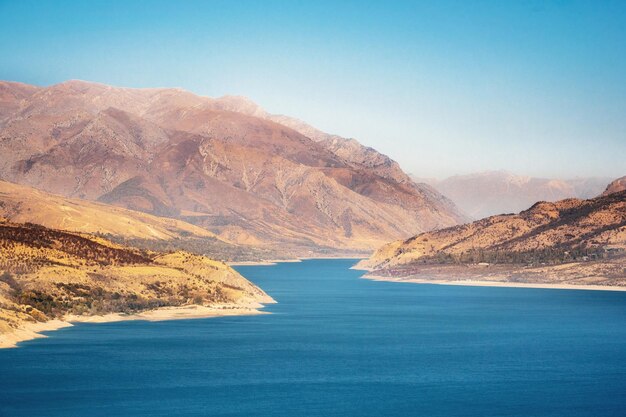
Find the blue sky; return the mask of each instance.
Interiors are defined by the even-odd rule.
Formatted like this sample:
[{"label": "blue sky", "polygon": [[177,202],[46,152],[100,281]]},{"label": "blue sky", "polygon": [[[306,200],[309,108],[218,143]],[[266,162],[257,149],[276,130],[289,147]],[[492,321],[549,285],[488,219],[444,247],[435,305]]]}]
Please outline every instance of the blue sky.
[{"label": "blue sky", "polygon": [[246,95],[270,111],[298,117],[326,131],[354,138],[397,159],[405,170],[420,176],[438,177],[487,170],[504,169],[527,175],[559,177],[626,175],[626,1],[383,1],[370,3],[361,1],[14,1],[0,0],[0,79],[47,85],[70,79],[82,79],[129,87],[181,87],[202,95],[215,96],[229,94]]}]

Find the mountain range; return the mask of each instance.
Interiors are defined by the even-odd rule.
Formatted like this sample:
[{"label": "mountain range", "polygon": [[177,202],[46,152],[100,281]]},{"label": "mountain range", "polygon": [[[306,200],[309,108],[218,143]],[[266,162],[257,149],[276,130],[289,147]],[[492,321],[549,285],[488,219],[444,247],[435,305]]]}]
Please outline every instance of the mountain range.
[{"label": "mountain range", "polygon": [[66,197],[90,200],[164,217],[176,218],[209,231],[220,239],[234,244],[278,248],[302,255],[342,249],[368,251],[389,240],[407,237],[417,233],[458,224],[467,219],[452,202],[429,186],[413,182],[393,160],[353,140],[326,134],[296,119],[269,114],[247,98],[228,96],[216,99],[198,96],[180,89],[141,89],[121,88],[81,81],[69,81],[48,87],[40,87],[10,82],[0,82],[0,178]]},{"label": "mountain range", "polygon": [[516,213],[530,206],[538,201],[556,201],[568,198],[575,198],[586,199],[595,197],[601,193],[612,178],[602,178],[598,177],[567,179],[553,179],[516,175],[506,171],[488,171],[465,175],[457,175],[442,180],[414,177],[414,181],[429,184],[445,196],[449,198],[465,213],[474,220],[497,214]]}]

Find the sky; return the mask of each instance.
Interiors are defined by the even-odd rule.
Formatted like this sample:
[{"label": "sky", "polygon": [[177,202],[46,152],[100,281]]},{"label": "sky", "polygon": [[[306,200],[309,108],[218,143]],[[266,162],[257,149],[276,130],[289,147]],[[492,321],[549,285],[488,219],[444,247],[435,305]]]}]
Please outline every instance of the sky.
[{"label": "sky", "polygon": [[443,178],[451,175],[502,169],[524,175],[561,178],[594,176],[615,177],[626,175],[626,1],[477,1],[269,1],[157,1],[57,1],[0,0],[0,79],[46,86],[74,78],[127,87],[180,87],[205,96],[246,95],[270,112],[295,116],[327,132],[355,138],[397,160],[406,171],[421,177]]}]

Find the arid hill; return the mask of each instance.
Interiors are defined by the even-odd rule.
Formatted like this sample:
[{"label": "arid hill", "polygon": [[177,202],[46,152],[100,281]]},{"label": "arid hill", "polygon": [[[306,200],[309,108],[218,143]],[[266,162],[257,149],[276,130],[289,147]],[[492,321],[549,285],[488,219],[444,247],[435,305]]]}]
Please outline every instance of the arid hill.
[{"label": "arid hill", "polygon": [[440,181],[431,179],[415,180],[425,182],[450,199],[464,212],[474,219],[479,219],[497,214],[508,213],[516,213],[529,207],[537,201],[557,201],[568,198],[588,199],[599,195],[610,180],[606,178],[580,178],[567,180],[542,178],[515,175],[505,171],[490,171],[473,174],[453,176]]},{"label": "arid hill", "polygon": [[[185,252],[163,253],[149,252],[115,244],[101,238],[47,228],[39,225],[10,223],[2,220],[0,224],[0,339],[20,329],[27,323],[44,322],[54,319],[64,319],[66,315],[87,316],[115,313],[135,313],[160,307],[194,305],[217,305],[230,308],[243,307],[249,308],[273,301],[268,295],[223,263]],[[0,346],[8,345],[4,340],[0,340]]]},{"label": "arid hill", "polygon": [[368,250],[392,239],[407,237],[416,233],[457,224],[465,219],[451,202],[429,187],[413,183],[392,160],[351,140],[327,135],[293,119],[268,114],[253,103],[239,97],[205,98],[177,89],[128,89],[78,81],[71,81],[44,88],[5,82],[0,85],[0,178],[65,196],[99,201],[157,215],[181,219],[213,232],[225,240],[236,243],[295,250],[301,254],[313,254],[322,250],[342,248]]},{"label": "arid hill", "polygon": [[[626,259],[624,251],[626,247],[626,191],[622,191],[588,200],[567,199],[555,203],[541,202],[518,214],[492,216],[472,223],[421,234],[407,240],[393,242],[382,247],[369,259],[360,263],[359,267],[374,270],[376,275],[410,275],[425,271],[432,275],[436,269],[432,266],[451,265],[473,265],[480,264],[484,266],[507,265],[534,267],[538,266],[576,264],[595,261],[598,267],[589,273],[600,278],[618,279],[621,285],[626,285]],[[456,269],[451,273],[460,273]],[[540,280],[541,276],[534,277]]]}]

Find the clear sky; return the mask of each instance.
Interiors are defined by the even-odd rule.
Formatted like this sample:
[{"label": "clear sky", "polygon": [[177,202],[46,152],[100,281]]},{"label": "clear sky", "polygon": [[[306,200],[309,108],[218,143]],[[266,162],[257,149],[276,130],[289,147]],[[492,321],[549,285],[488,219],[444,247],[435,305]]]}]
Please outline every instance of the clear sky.
[{"label": "clear sky", "polygon": [[227,94],[246,95],[270,111],[298,117],[327,132],[354,137],[399,161],[405,170],[426,178],[488,170],[503,169],[526,175],[558,177],[626,175],[626,1],[540,1],[528,0],[470,1],[281,1],[59,1],[0,0],[0,78],[45,86],[73,78],[131,87],[181,87],[202,95],[219,96]]}]

